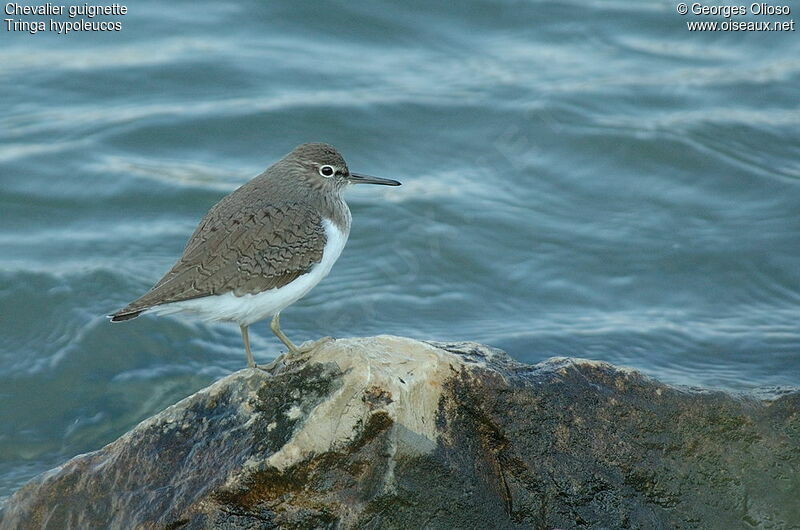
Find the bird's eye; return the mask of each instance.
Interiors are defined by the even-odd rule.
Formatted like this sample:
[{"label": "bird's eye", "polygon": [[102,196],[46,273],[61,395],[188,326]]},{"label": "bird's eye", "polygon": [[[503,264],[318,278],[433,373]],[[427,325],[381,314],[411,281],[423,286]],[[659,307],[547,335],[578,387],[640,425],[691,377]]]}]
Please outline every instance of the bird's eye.
[{"label": "bird's eye", "polygon": [[332,166],[328,165],[324,165],[319,168],[319,172],[321,176],[328,178],[329,178],[334,175],[335,171],[335,170]]}]

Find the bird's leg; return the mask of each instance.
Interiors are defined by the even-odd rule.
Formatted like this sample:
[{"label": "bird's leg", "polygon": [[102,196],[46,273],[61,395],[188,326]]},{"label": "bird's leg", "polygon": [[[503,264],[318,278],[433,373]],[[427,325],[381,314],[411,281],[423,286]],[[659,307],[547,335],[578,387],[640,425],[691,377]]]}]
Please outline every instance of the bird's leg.
[{"label": "bird's leg", "polygon": [[273,332],[288,349],[290,354],[299,355],[309,353],[319,346],[334,339],[330,337],[325,337],[311,343],[311,344],[298,347],[284,334],[280,328],[280,313],[275,313],[271,322],[270,327]]},{"label": "bird's leg", "polygon": [[273,317],[271,321],[270,326],[271,330],[288,349],[290,353],[295,354],[300,354],[301,352],[289,338],[284,334],[280,328],[280,314],[278,311]]},{"label": "bird's leg", "polygon": [[248,326],[240,325],[240,328],[244,344],[246,357],[247,359],[247,364],[249,368],[255,368],[256,366],[253,355],[250,348],[250,344],[248,330]]}]

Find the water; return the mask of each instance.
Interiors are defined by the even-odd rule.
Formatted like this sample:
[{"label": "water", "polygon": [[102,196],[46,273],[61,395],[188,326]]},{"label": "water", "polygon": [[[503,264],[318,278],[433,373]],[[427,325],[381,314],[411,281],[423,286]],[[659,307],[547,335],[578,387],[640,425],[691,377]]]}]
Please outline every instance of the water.
[{"label": "water", "polygon": [[[206,325],[178,317],[147,317],[113,326],[103,316],[144,292],[172,264],[198,220],[215,201],[304,141],[329,141],[342,150],[353,170],[403,180],[402,188],[361,187],[348,192],[355,222],[349,244],[330,276],[303,301],[284,312],[283,328],[294,339],[388,333],[433,340],[476,340],[500,347],[525,362],[566,354],[629,366],[670,383],[743,391],[800,385],[800,43],[795,34],[689,33],[671,2],[506,2],[474,0],[457,4],[320,2],[304,6],[261,2],[162,2],[139,0],[129,6],[122,33],[52,35],[2,32],[0,164],[0,499],[35,475],[79,453],[100,448],[140,421],[227,373],[245,367],[239,331],[233,324]],[[264,324],[250,331],[258,361],[267,362],[281,350]]]}]

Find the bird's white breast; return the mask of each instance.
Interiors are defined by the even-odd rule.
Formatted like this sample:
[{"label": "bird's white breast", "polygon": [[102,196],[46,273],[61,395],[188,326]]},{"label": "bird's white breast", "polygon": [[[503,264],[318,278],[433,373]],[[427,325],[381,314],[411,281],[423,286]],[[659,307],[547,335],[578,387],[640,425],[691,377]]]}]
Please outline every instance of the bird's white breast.
[{"label": "bird's white breast", "polygon": [[295,302],[305,295],[329,273],[333,265],[339,257],[347,241],[349,233],[349,222],[346,231],[341,230],[329,219],[322,220],[327,239],[322,258],[309,272],[300,276],[285,286],[258,293],[236,296],[231,292],[220,295],[215,295],[157,306],[152,309],[159,313],[171,313],[184,311],[194,313],[206,320],[217,320],[232,321],[246,326],[269,317]]}]

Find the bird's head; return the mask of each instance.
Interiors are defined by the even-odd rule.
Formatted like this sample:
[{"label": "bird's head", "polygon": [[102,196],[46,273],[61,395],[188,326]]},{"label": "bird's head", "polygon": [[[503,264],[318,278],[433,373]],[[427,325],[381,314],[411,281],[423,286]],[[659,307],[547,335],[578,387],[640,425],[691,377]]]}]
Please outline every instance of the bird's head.
[{"label": "bird's head", "polygon": [[398,186],[402,183],[395,180],[369,176],[350,172],[342,156],[333,146],[323,143],[307,143],[298,146],[281,161],[291,167],[296,176],[302,179],[316,189],[340,191],[349,184],[376,184],[394,186]]}]

